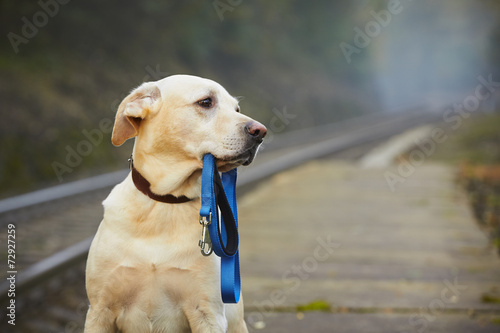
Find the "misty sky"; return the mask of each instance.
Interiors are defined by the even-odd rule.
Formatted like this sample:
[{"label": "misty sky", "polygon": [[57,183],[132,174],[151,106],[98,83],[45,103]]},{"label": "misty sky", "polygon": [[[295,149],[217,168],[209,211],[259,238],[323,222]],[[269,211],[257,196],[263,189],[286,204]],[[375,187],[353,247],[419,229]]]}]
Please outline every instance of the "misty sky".
[{"label": "misty sky", "polygon": [[[377,87],[382,104],[386,110],[397,110],[414,105],[430,102],[438,105],[461,99],[477,85],[477,77],[481,75],[486,76],[493,71],[487,61],[493,29],[498,29],[495,19],[498,15],[493,15],[492,8],[486,6],[481,2],[461,0],[435,1],[426,0],[420,1],[401,0],[398,14],[392,15],[386,26],[381,26],[380,32],[376,34],[377,30],[373,27],[374,35],[369,46],[375,67]],[[377,21],[370,13],[372,7],[363,9],[368,12],[364,22]],[[367,26],[362,23],[358,27],[365,30]],[[382,6],[375,12],[388,9]]]}]

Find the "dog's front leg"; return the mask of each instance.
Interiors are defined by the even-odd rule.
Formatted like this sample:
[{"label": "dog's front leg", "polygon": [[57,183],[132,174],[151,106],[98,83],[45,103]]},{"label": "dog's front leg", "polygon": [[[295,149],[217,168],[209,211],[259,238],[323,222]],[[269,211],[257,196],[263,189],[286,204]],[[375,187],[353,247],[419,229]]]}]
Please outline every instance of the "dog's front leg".
[{"label": "dog's front leg", "polygon": [[222,308],[221,311],[216,311],[214,306],[209,306],[197,305],[196,307],[189,309],[185,309],[185,314],[188,320],[192,333],[226,333],[228,329],[228,322],[224,314]]},{"label": "dog's front leg", "polygon": [[104,309],[101,311],[97,311],[91,307],[90,307],[87,313],[84,330],[84,333],[120,333],[115,324],[115,316],[110,309]]},{"label": "dog's front leg", "polygon": [[243,297],[241,296],[238,304],[226,304],[225,307],[226,318],[228,319],[228,333],[248,333],[248,329],[244,320],[244,314]]}]

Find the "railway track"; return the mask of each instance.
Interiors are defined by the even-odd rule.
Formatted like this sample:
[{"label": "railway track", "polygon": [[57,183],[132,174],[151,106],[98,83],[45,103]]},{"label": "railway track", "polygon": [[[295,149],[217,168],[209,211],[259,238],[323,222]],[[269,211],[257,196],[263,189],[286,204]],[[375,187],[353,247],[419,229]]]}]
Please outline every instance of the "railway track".
[{"label": "railway track", "polygon": [[[101,203],[113,186],[124,178],[128,171],[124,170],[0,201],[0,239],[4,245],[7,239],[7,225],[12,224],[16,226],[16,319],[15,332],[82,332],[85,313],[88,305],[84,285],[84,264],[90,242],[102,218],[103,212]],[[422,107],[404,113],[382,114],[366,116],[309,130],[303,130],[273,138],[272,142],[266,145],[254,164],[250,167],[241,169],[239,177],[239,192],[247,191],[258,182],[279,172],[309,160],[334,155],[355,158],[366,152],[375,143],[415,126],[439,121],[439,113],[426,111]],[[2,306],[9,301],[7,296],[10,285],[6,280],[6,270],[1,272],[0,299]],[[7,316],[1,316],[0,331],[9,333],[14,327],[7,324]]]}]

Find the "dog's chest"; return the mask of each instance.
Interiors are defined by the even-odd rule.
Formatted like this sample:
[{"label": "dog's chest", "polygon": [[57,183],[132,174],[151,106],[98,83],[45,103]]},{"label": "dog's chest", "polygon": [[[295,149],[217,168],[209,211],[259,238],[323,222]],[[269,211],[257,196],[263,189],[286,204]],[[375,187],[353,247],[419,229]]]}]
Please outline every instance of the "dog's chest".
[{"label": "dog's chest", "polygon": [[103,309],[110,309],[117,318],[117,324],[122,327],[138,327],[132,332],[155,332],[154,327],[170,328],[166,331],[181,332],[189,328],[188,319],[209,313],[210,320],[225,321],[219,318],[224,318],[220,297],[219,280],[220,262],[216,256],[205,257],[201,255],[198,243],[202,231],[198,221],[198,207],[195,203],[172,207],[166,204],[142,203],[140,198],[126,198],[121,191],[113,191],[105,202],[105,215],[90,251],[87,272],[87,287],[92,306]]},{"label": "dog's chest", "polygon": [[202,303],[211,300],[217,303],[220,297],[217,287],[219,264],[214,256],[208,257],[203,257],[195,245],[187,245],[179,239],[179,243],[166,244],[157,237],[147,240],[134,240],[127,242],[127,246],[121,245],[120,254],[111,265],[111,257],[101,262],[101,272],[108,270],[106,276],[102,276],[102,280],[96,284],[101,285],[101,297],[110,301],[108,306],[116,313],[117,318],[122,318],[128,322],[132,322],[161,327],[171,327],[172,331],[181,332],[189,327],[186,316],[186,312],[193,311]]}]

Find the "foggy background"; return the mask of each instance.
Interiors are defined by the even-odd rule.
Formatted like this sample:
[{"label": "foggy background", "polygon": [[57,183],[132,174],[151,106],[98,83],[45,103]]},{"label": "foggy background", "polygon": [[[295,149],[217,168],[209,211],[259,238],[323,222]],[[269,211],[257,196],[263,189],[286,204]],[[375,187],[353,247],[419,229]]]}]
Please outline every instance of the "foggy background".
[{"label": "foggy background", "polygon": [[[52,0],[30,1],[2,0],[0,4],[0,25],[3,36],[0,46],[0,97],[1,105],[0,196],[5,197],[126,167],[126,160],[131,150],[131,143],[116,149],[110,143],[109,120],[113,120],[119,102],[135,87],[146,81],[157,80],[172,74],[190,74],[209,78],[219,82],[234,96],[243,96],[241,110],[269,127],[276,114],[288,114],[286,126],[272,129],[277,134],[378,112],[402,112],[420,104],[436,108],[461,101],[476,88],[479,76],[500,82],[500,2],[495,0],[307,1],[276,0],[272,1],[217,0],[199,1],[84,1]],[[490,98],[483,106],[492,110],[497,102]],[[78,149],[86,155],[73,156]],[[86,139],[92,146],[80,146]]]}]

